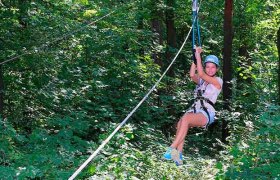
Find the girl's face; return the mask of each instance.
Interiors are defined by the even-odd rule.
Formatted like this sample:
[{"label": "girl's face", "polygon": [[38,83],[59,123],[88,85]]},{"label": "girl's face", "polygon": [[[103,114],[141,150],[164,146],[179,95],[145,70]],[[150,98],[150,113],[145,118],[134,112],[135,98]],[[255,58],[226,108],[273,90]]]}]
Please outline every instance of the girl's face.
[{"label": "girl's face", "polygon": [[218,66],[217,68],[216,64],[209,62],[207,64],[206,62],[205,69],[206,74],[212,77],[215,76],[215,75],[218,70]]}]

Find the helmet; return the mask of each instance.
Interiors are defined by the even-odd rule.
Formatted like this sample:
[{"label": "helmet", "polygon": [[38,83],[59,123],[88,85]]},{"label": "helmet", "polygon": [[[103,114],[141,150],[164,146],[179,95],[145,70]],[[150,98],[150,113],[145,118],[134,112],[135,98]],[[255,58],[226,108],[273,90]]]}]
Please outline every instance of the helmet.
[{"label": "helmet", "polygon": [[219,65],[219,59],[214,55],[209,55],[205,58],[204,65],[208,62],[210,62],[216,64],[218,67]]}]

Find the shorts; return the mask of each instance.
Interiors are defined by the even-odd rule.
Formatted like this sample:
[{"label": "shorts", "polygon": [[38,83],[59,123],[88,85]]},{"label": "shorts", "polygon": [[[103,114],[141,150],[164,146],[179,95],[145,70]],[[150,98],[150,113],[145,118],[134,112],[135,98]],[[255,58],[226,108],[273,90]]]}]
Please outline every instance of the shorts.
[{"label": "shorts", "polygon": [[[215,114],[215,112],[211,112],[207,111],[209,112],[209,117],[208,117],[207,113],[203,110],[202,109],[198,109],[197,108],[196,113],[201,113],[206,117],[208,121],[205,127],[208,125],[208,126],[213,123],[215,119],[214,120]],[[191,110],[189,110],[185,113],[194,113],[194,111],[192,108]],[[208,118],[210,117],[210,119]]]}]

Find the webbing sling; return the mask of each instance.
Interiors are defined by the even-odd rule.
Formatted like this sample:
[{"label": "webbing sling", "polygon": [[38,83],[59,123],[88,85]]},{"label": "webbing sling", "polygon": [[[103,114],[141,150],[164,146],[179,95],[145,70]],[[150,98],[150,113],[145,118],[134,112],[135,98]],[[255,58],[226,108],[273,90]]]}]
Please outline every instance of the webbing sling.
[{"label": "webbing sling", "polygon": [[198,17],[198,4],[197,0],[193,0],[192,3],[193,1],[192,10],[192,55],[194,63],[196,64],[195,52],[195,48],[196,42],[195,44],[196,38],[195,34],[196,36],[195,30],[196,28],[197,33],[197,37],[198,45],[201,47],[200,33]]}]

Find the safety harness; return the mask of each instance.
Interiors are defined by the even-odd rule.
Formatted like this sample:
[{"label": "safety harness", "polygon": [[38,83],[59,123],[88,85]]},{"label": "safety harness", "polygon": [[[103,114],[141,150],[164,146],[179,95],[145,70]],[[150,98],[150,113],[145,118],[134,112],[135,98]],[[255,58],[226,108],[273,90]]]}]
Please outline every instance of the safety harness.
[{"label": "safety harness", "polygon": [[204,89],[198,89],[206,82],[203,80],[200,81],[202,82],[198,85],[197,90],[198,88],[197,93],[197,95],[194,101],[194,106],[193,104],[192,108],[195,114],[197,110],[196,107],[195,108],[197,102],[199,102],[203,111],[205,111],[208,117],[208,121],[209,120],[206,125],[206,129],[209,125],[210,121],[210,115],[208,110],[205,105],[205,103],[207,103],[213,107],[214,109],[214,103],[207,98],[206,98],[202,95],[205,93],[206,89],[209,84],[209,83],[206,85]]}]

